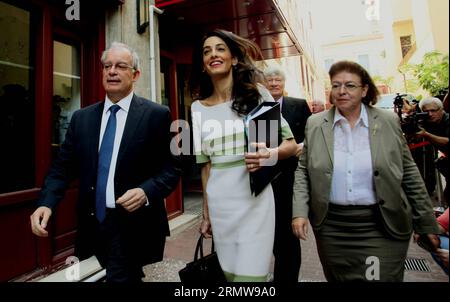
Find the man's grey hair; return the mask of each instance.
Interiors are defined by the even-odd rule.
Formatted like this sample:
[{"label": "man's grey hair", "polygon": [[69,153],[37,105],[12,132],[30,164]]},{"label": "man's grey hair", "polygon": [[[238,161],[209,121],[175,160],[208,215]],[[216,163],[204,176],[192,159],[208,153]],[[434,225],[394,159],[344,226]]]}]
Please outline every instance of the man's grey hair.
[{"label": "man's grey hair", "polygon": [[266,78],[272,76],[279,76],[284,80],[286,79],[285,74],[283,70],[277,66],[270,66],[264,70],[264,75]]},{"label": "man's grey hair", "polygon": [[101,58],[101,63],[105,63],[106,58],[109,51],[113,49],[119,49],[126,50],[131,54],[132,58],[133,69],[136,70],[140,70],[139,56],[135,50],[126,44],[114,41],[110,46],[110,47],[103,51]]},{"label": "man's grey hair", "polygon": [[439,109],[443,109],[443,105],[441,100],[439,98],[433,97],[429,97],[422,99],[419,104],[419,108],[422,110],[423,107],[427,105],[434,104],[436,104],[438,108]]}]

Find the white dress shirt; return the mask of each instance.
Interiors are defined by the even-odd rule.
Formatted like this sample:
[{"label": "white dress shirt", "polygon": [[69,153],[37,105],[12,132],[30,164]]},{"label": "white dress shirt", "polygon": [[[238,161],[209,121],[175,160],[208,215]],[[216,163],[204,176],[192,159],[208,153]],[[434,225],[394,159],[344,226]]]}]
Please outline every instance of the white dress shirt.
[{"label": "white dress shirt", "polygon": [[371,205],[376,203],[376,198],[374,189],[372,161],[369,138],[369,130],[368,117],[365,105],[362,105],[360,116],[353,129],[351,127],[347,119],[336,110],[333,124],[334,140],[334,166],[330,196],[330,202],[334,204],[343,205]]},{"label": "white dress shirt", "polygon": [[[108,178],[106,190],[106,208],[115,208],[115,195],[114,180],[117,158],[120,145],[124,130],[125,125],[131,102],[133,96],[133,92],[132,92],[115,104],[121,108],[116,112],[116,121],[117,119],[114,144]],[[99,146],[99,151],[102,141],[103,137],[110,114],[109,108],[114,105],[114,103],[106,95],[105,102],[101,124]]]}]

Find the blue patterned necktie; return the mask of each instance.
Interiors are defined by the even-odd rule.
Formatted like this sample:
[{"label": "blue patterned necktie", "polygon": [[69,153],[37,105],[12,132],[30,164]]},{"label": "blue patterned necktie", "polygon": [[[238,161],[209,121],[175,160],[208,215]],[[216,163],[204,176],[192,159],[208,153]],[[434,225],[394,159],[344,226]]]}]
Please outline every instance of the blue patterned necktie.
[{"label": "blue patterned necktie", "polygon": [[106,190],[108,177],[112,155],[114,144],[115,135],[117,122],[116,119],[116,114],[120,107],[119,105],[114,105],[109,108],[110,114],[105,131],[103,137],[102,143],[99,151],[98,158],[97,184],[96,187],[96,216],[99,222],[101,222],[104,220],[106,213]]}]

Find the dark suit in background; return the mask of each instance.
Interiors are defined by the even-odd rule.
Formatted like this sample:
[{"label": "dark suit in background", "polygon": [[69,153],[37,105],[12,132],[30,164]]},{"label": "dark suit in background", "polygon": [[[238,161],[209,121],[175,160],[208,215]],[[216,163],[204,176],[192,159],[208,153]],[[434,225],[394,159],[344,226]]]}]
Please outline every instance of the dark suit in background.
[{"label": "dark suit in background", "polygon": [[[272,182],[275,200],[276,223],[275,228],[274,254],[275,258],[274,275],[274,281],[279,282],[298,282],[298,278],[301,262],[301,251],[300,240],[293,234],[291,225],[292,219],[292,202],[294,179],[294,175],[298,162],[298,158],[294,156],[280,162],[282,173],[277,179]],[[288,123],[293,133],[297,143],[303,142],[306,122],[311,113],[307,103],[304,99],[293,98],[289,97],[283,97],[282,104],[282,114]]]}]

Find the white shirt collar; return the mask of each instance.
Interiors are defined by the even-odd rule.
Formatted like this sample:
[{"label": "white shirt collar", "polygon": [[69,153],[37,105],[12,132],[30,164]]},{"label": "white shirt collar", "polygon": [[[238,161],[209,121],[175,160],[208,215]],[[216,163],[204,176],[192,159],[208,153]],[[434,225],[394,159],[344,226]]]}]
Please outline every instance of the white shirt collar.
[{"label": "white shirt collar", "polygon": [[283,99],[283,96],[280,97],[274,101],[276,101],[282,103]]},{"label": "white shirt collar", "polygon": [[[128,113],[131,102],[134,93],[132,90],[132,92],[115,104],[120,106],[120,108]],[[105,103],[103,113],[104,111],[104,113],[108,111],[110,107],[114,105],[114,103],[110,100],[108,96],[106,94],[105,99]]]},{"label": "white shirt collar", "polygon": [[280,110],[282,110],[283,102],[283,96],[282,96],[274,101],[278,102],[280,105]]},{"label": "white shirt collar", "polygon": [[[361,107],[360,116],[358,120],[355,124],[356,125],[360,123],[364,126],[368,128],[369,127],[367,110],[366,109],[365,104],[361,104]],[[342,120],[346,119],[343,115],[342,116],[337,108],[336,108],[334,117],[333,128],[334,128],[336,124],[340,122]]]}]

